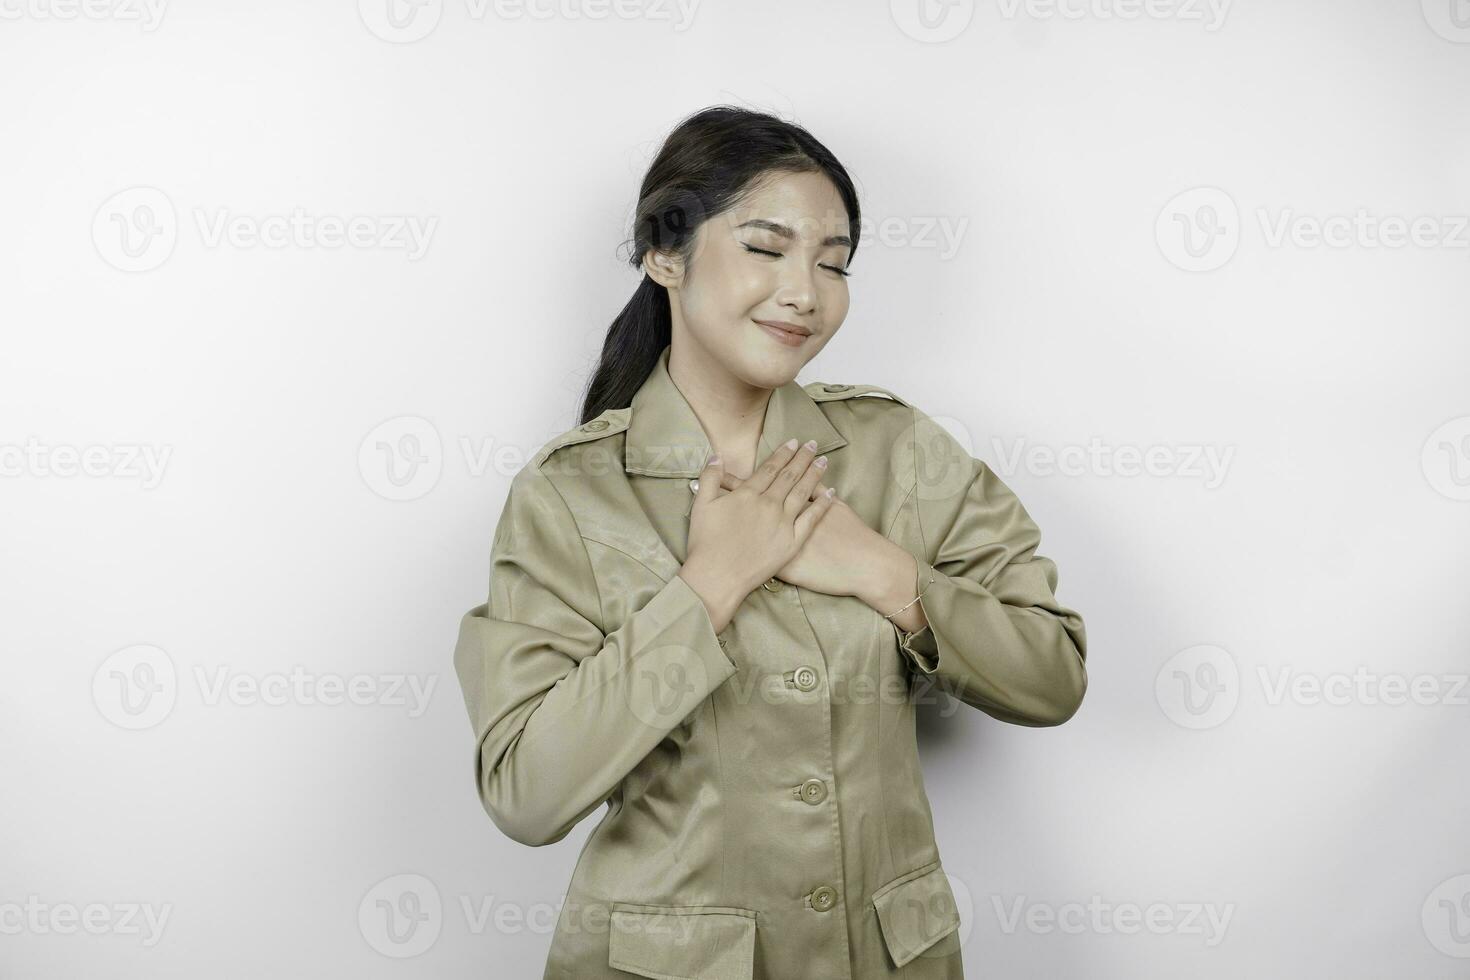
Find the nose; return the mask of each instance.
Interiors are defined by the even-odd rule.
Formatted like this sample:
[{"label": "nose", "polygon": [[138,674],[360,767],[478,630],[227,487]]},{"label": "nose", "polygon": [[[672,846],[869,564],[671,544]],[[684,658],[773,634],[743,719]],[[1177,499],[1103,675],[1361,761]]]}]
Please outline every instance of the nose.
[{"label": "nose", "polygon": [[812,271],[798,268],[800,263],[790,263],[786,275],[777,295],[778,302],[782,305],[790,307],[796,314],[809,315],[814,311],[816,292]]}]

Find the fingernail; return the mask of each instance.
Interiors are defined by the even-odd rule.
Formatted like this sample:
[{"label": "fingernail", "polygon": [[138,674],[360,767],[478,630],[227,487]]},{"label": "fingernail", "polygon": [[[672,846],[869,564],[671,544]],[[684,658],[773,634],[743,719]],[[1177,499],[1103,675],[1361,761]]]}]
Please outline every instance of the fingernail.
[{"label": "fingernail", "polygon": [[804,444],[806,449],[815,450],[817,446],[817,442],[813,439],[814,440],[809,440]]},{"label": "fingernail", "polygon": [[826,490],[825,494],[829,499],[834,497],[835,493],[835,487],[831,487]]},{"label": "fingernail", "polygon": [[794,437],[786,442],[783,447],[793,449],[798,445],[798,440]]},{"label": "fingernail", "polygon": [[711,455],[708,459],[708,464],[715,464],[719,463],[721,458],[719,454],[716,453]]},{"label": "fingernail", "polygon": [[814,460],[815,465],[824,469],[827,465],[827,456],[823,455]]}]

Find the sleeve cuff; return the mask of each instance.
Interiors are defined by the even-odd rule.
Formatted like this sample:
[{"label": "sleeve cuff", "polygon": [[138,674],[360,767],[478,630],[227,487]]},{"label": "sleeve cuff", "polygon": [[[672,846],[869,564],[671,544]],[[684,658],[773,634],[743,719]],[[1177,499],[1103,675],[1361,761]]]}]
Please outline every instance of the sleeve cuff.
[{"label": "sleeve cuff", "polygon": [[644,607],[645,611],[652,609],[661,626],[673,629],[680,620],[688,621],[681,633],[688,636],[690,649],[697,655],[708,674],[718,684],[738,671],[738,666],[727,651],[733,622],[717,634],[704,602],[682,576],[675,574],[660,592]]},{"label": "sleeve cuff", "polygon": [[915,593],[919,592],[923,583],[928,582],[932,574],[933,581],[917,602],[924,610],[927,624],[916,631],[905,631],[893,624],[899,646],[914,668],[923,674],[932,674],[938,671],[940,656],[936,639],[931,628],[933,622],[929,608],[925,604],[925,599],[931,596],[934,590],[944,580],[944,576],[922,559],[915,556],[916,564]]}]

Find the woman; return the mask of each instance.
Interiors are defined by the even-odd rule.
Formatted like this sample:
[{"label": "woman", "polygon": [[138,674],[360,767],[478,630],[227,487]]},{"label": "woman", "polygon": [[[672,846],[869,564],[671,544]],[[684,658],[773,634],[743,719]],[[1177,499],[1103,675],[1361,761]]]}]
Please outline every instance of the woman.
[{"label": "woman", "polygon": [[1056,566],[1035,553],[1040,533],[1017,499],[986,466],[910,403],[875,385],[796,383],[798,372],[834,338],[848,311],[847,267],[857,247],[860,207],[844,167],[804,129],[761,113],[720,106],[690,116],[670,134],[642,184],[632,258],[646,275],[610,329],[577,427],[546,444],[514,479],[493,542],[489,601],[464,615],[454,660],[476,737],[477,792],[498,829],[528,846],[555,843],[605,801],[609,809],[584,845],[557,924],[544,978],[961,978],[956,904],[937,851],[916,748],[913,704],[930,683],[1008,723],[1057,726],[1076,712],[1086,688],[1084,623],[1055,599]]}]

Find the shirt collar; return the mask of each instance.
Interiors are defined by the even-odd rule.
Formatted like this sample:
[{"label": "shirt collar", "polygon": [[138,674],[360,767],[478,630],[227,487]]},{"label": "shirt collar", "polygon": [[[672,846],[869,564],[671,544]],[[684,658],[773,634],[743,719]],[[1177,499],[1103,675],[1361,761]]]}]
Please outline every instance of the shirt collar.
[{"label": "shirt collar", "polygon": [[[670,377],[667,366],[671,345],[665,345],[651,373],[633,397],[625,441],[625,473],[664,477],[695,477],[700,473],[713,449],[694,411]],[[795,379],[773,390],[766,407],[757,463],[765,459],[775,448],[792,438],[817,440],[817,455],[846,445],[846,441],[803,387]]]}]

